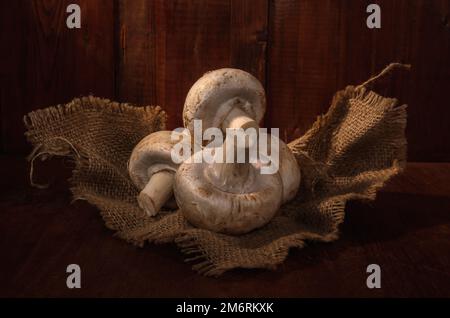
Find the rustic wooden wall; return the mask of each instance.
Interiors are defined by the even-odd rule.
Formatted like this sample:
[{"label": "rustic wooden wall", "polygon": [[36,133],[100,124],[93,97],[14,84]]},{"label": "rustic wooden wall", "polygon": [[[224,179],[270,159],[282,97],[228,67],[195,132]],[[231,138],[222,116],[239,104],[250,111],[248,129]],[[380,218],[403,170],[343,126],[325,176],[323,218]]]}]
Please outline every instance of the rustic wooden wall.
[{"label": "rustic wooden wall", "polygon": [[[169,129],[181,126],[181,111],[185,95],[192,84],[205,71],[221,67],[238,67],[253,73],[266,85],[268,96],[268,110],[265,120],[266,127],[280,127],[282,137],[289,140],[302,134],[320,113],[325,111],[334,92],[350,84],[359,84],[391,61],[411,63],[414,69],[408,74],[401,74],[389,82],[384,93],[398,96],[402,102],[409,104],[408,140],[410,161],[450,161],[450,106],[448,94],[450,90],[450,0],[208,0],[153,1],[137,0],[17,0],[0,3],[1,62],[0,105],[1,153],[24,153],[30,150],[23,137],[22,116],[29,111],[41,107],[69,101],[73,97],[92,93],[96,95],[139,104],[160,104],[170,114]],[[65,27],[66,5],[77,2],[82,8],[82,30],[69,30]],[[382,29],[372,31],[366,27],[366,6],[374,1],[382,7]]]},{"label": "rustic wooden wall", "polygon": [[[313,121],[316,115],[326,110],[330,97],[335,91],[348,85],[360,83],[392,61],[410,63],[413,67],[410,74],[402,74],[389,83],[385,93],[399,97],[400,101],[409,105],[407,134],[409,146],[409,159],[416,161],[450,161],[450,104],[448,94],[450,88],[450,0],[300,0],[271,1],[269,12],[270,16],[269,31],[268,87],[270,110],[267,116],[269,126],[279,127],[285,130],[288,137],[292,138],[303,133]],[[377,30],[369,29],[365,25],[367,5],[375,2],[381,6],[382,16],[382,28]]]},{"label": "rustic wooden wall", "polygon": [[138,0],[121,0],[119,4],[120,54],[118,78],[118,96],[120,100],[141,104],[160,104],[169,112],[169,128],[176,128],[182,125],[181,112],[185,97],[191,85],[204,73],[209,70],[224,67],[232,67],[241,68],[252,73],[264,82],[267,27],[267,0],[254,0],[250,1],[234,0],[207,1],[209,0],[173,1],[156,0],[152,1]]},{"label": "rustic wooden wall", "polygon": [[[73,97],[91,93],[107,97],[114,97],[114,75],[115,71],[114,52],[114,8],[112,0],[83,0],[77,1],[61,0],[32,1],[28,0],[19,0],[15,1],[0,1],[0,30],[2,47],[0,55],[1,65],[0,101],[2,142],[2,151],[8,153],[24,152],[30,150],[23,136],[24,131],[22,117],[29,111],[41,107],[69,101]],[[82,28],[78,30],[69,30],[66,26],[66,7],[73,2],[80,4],[82,11]]]}]

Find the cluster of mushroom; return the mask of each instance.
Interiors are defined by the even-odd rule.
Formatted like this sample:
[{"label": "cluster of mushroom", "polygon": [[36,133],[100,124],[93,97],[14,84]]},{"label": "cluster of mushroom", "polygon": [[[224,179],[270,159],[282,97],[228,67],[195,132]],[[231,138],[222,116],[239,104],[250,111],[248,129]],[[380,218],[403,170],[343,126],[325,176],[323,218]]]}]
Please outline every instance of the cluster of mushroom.
[{"label": "cluster of mushroom", "polygon": [[[170,131],[158,131],[144,138],[134,149],[129,161],[129,173],[133,182],[141,191],[137,199],[140,206],[149,216],[155,216],[163,206],[171,209],[176,204],[188,221],[195,226],[217,232],[229,234],[243,234],[267,224],[276,214],[281,204],[293,199],[298,190],[300,182],[300,171],[295,158],[285,143],[279,140],[279,168],[275,174],[261,174],[261,162],[251,163],[247,157],[245,162],[221,163],[196,163],[192,160],[177,164],[172,161],[171,152],[176,142],[172,140]],[[212,127],[220,128],[226,135],[226,128],[237,129],[258,128],[265,111],[266,106],[264,89],[259,81],[249,73],[236,69],[226,68],[208,72],[193,85],[187,96],[183,111],[184,126],[194,135],[194,120],[202,120],[203,130]],[[225,155],[226,146],[223,142],[222,149]]]}]

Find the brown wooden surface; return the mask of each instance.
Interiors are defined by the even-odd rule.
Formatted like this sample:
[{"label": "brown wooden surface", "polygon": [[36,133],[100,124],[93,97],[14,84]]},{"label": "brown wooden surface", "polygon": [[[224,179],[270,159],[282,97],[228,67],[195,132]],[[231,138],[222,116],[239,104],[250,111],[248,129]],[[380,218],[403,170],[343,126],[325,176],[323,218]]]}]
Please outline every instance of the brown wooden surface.
[{"label": "brown wooden surface", "polygon": [[339,4],[333,0],[319,1],[308,0],[304,1],[271,1],[270,35],[268,73],[268,102],[270,106],[266,121],[267,127],[280,127],[280,135],[286,142],[303,133],[310,127],[316,117],[327,109],[331,97],[336,90],[336,79],[339,56],[338,47]]},{"label": "brown wooden surface", "polygon": [[119,0],[120,56],[119,87],[118,96],[119,100],[142,104],[160,104],[169,114],[168,128],[173,129],[182,126],[182,109],[187,92],[194,82],[206,71],[223,67],[236,67],[250,72],[264,82],[266,37],[267,27],[267,0],[247,1],[231,0],[209,1],[169,1]]},{"label": "brown wooden surface", "polygon": [[0,92],[2,147],[4,152],[11,153],[28,151],[24,136],[23,116],[31,110],[69,101],[73,98],[82,95],[93,94],[104,97],[114,97],[114,35],[113,2],[109,0],[90,1],[86,0],[76,1],[80,6],[82,13],[82,28],[69,30],[66,26],[66,7],[74,1],[64,0],[50,0],[46,1],[34,0],[18,0],[16,1],[1,1],[0,15],[1,25],[0,29],[2,46],[0,68],[1,79]]},{"label": "brown wooden surface", "polygon": [[376,1],[381,7],[381,29],[375,30],[368,29],[366,25],[366,8],[371,0],[278,0],[270,3],[268,76],[269,112],[266,121],[268,126],[281,128],[280,135],[290,140],[303,134],[315,120],[315,116],[325,111],[334,92],[350,84],[361,84],[372,74],[379,72],[384,66],[393,61],[412,64],[411,74],[400,74],[387,84],[382,93],[398,97],[401,102],[409,105],[407,134],[409,146],[409,160],[414,161],[450,161],[450,128],[450,113],[447,93],[450,89],[450,0],[384,0]]},{"label": "brown wooden surface", "polygon": [[[70,297],[89,296],[110,297],[114,296],[155,297],[197,297],[266,296],[283,297],[348,296],[354,297],[407,296],[427,297],[434,296],[450,296],[450,184],[450,164],[410,164],[405,174],[394,179],[375,201],[368,204],[349,203],[340,239],[332,243],[310,243],[304,250],[292,250],[287,260],[274,271],[260,270],[234,270],[217,279],[199,276],[183,260],[183,256],[174,245],[148,245],[141,249],[113,237],[113,233],[106,228],[97,210],[84,201],[72,203],[65,179],[69,174],[68,163],[57,161],[38,165],[38,182],[51,181],[51,187],[45,190],[29,188],[27,166],[24,158],[0,156],[0,224],[2,260],[0,264],[0,296],[59,296]],[[82,287],[79,291],[66,289],[66,266],[73,263],[80,264],[82,272]],[[366,287],[366,267],[373,263],[380,264],[382,289],[371,290]],[[55,176],[50,179],[42,177],[50,172]]]},{"label": "brown wooden surface", "polygon": [[67,0],[1,1],[0,35],[2,44],[0,76],[1,152],[6,153],[24,153],[30,150],[24,141],[22,118],[29,110],[69,101],[73,97],[90,93],[140,104],[161,104],[169,114],[169,129],[181,126],[181,113],[186,93],[195,80],[206,71],[222,67],[238,67],[253,73],[266,85],[268,96],[268,109],[265,119],[265,126],[281,128],[281,138],[290,140],[302,134],[320,113],[326,110],[334,93],[347,85],[360,83],[392,61],[410,63],[414,66],[409,74],[403,73],[393,79],[382,92],[399,97],[401,102],[409,104],[408,123],[409,160],[414,161],[450,161],[450,155],[450,111],[447,93],[450,89],[450,0],[380,0],[383,27],[379,30],[370,30],[366,26],[368,0],[280,0],[276,1],[204,0],[116,0],[76,1],[82,8],[82,30],[68,30],[65,26]]}]

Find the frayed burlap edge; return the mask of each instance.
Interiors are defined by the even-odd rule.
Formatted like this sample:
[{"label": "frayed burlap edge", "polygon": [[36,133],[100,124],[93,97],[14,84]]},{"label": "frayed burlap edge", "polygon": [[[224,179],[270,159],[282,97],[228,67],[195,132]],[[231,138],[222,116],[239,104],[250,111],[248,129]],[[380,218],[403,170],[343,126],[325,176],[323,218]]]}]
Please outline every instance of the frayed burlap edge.
[{"label": "frayed burlap edge", "polygon": [[84,153],[82,149],[77,149],[70,141],[63,137],[59,136],[40,142],[35,132],[54,123],[56,121],[62,120],[68,115],[80,112],[105,112],[113,114],[129,114],[138,115],[155,118],[153,125],[155,130],[165,130],[167,119],[167,115],[160,106],[145,106],[141,107],[128,103],[119,103],[108,99],[91,96],[76,98],[66,104],[61,104],[33,111],[24,116],[23,119],[26,129],[25,136],[30,143],[34,146],[32,151],[27,158],[30,163],[29,179],[32,186],[42,189],[48,187],[48,184],[38,184],[33,181],[34,165],[34,161],[37,159],[45,160],[53,156],[72,156],[76,160],[80,160],[87,159],[89,155]]}]

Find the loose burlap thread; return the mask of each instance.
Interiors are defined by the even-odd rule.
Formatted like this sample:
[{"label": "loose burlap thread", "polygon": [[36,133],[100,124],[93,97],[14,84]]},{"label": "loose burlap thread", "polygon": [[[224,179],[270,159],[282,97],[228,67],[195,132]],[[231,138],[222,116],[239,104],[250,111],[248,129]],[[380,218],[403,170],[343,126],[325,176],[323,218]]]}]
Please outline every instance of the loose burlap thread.
[{"label": "loose burlap thread", "polygon": [[139,191],[132,183],[127,172],[127,162],[133,148],[142,138],[153,132],[165,129],[166,113],[159,107],[136,107],[90,96],[75,99],[69,103],[31,112],[24,118],[27,129],[26,137],[35,148],[29,158],[31,162],[30,179],[33,185],[40,186],[33,181],[33,164],[36,159],[46,159],[52,156],[70,156],[76,162],[71,181],[71,190],[75,199],[83,199],[98,207],[107,227],[115,231],[119,237],[140,246],[147,242],[160,243],[175,242],[193,265],[193,269],[205,275],[217,276],[232,268],[272,268],[284,261],[291,247],[304,247],[306,241],[330,242],[338,238],[340,225],[344,219],[346,201],[353,199],[374,200],[377,191],[388,179],[401,171],[406,161],[406,141],[404,133],[406,124],[406,105],[397,106],[397,99],[384,97],[368,89],[372,82],[396,69],[407,66],[393,63],[371,80],[359,86],[349,86],[335,95],[330,108],[326,114],[319,117],[307,134],[287,144],[296,156],[302,175],[301,188],[293,201],[283,205],[275,218],[265,226],[242,236],[231,236],[193,227],[185,220],[180,211],[162,211],[157,217],[147,218],[137,204],[136,197]]}]

